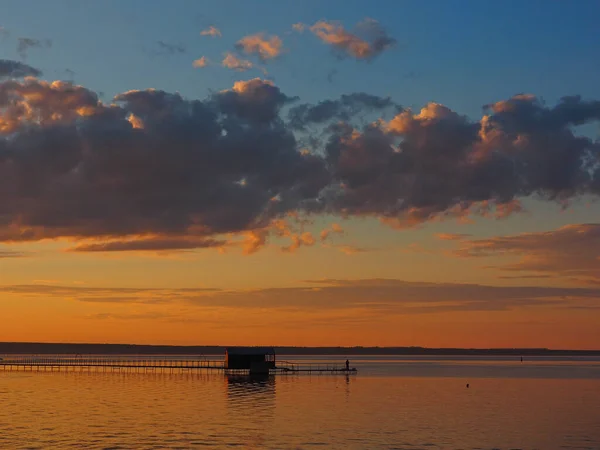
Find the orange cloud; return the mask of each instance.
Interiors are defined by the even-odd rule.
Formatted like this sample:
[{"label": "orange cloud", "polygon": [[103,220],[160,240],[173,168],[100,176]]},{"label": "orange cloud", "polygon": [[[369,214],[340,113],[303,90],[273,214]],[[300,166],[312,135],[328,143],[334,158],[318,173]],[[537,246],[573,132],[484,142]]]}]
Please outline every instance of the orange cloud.
[{"label": "orange cloud", "polygon": [[222,62],[222,66],[230,69],[242,72],[252,69],[254,67],[251,61],[240,59],[230,52],[227,52]]},{"label": "orange cloud", "polygon": [[499,236],[486,239],[469,239],[457,236],[455,240],[459,243],[459,247],[451,253],[462,258],[500,256],[519,258],[518,262],[501,264],[487,267],[507,271],[519,273],[519,277],[523,276],[527,278],[532,277],[531,271],[536,275],[552,275],[553,277],[589,283],[595,283],[600,282],[600,259],[597,251],[600,246],[600,223],[567,225],[552,231],[525,233],[507,236]]},{"label": "orange cloud", "polygon": [[237,42],[236,47],[248,54],[255,54],[263,61],[264,61],[278,57],[283,52],[283,42],[279,37],[274,35],[269,37],[262,33],[258,33],[258,34],[247,36]]},{"label": "orange cloud", "polygon": [[143,120],[139,117],[132,113],[128,116],[127,120],[131,123],[132,127],[138,129],[142,129],[144,128],[144,124]]},{"label": "orange cloud", "polygon": [[471,236],[469,234],[451,233],[436,233],[435,237],[441,240],[449,240],[451,241],[462,240]]},{"label": "orange cloud", "polygon": [[307,28],[325,43],[330,45],[343,55],[348,55],[358,59],[371,59],[395,45],[396,40],[388,36],[386,32],[377,21],[370,19],[366,19],[357,25],[355,33],[352,33],[344,29],[342,25],[336,22],[319,21],[309,27],[300,23],[292,25],[294,30],[301,32]]},{"label": "orange cloud", "polygon": [[545,307],[550,306],[570,308],[596,300],[600,295],[600,288],[595,287],[581,288],[496,286],[464,283],[411,282],[398,279],[323,279],[311,280],[295,286],[283,288],[236,289],[222,289],[207,287],[175,288],[95,287],[45,284],[0,285],[0,294],[17,294],[25,298],[68,298],[86,303],[130,303],[183,304],[200,307],[223,307],[247,309],[262,308],[308,310],[306,311],[345,309],[367,307],[373,312],[400,314],[419,314],[455,311],[498,311],[528,307]]},{"label": "orange cloud", "polygon": [[301,32],[305,30],[306,29],[306,25],[302,23],[296,23],[292,25],[292,29],[296,31]]},{"label": "orange cloud", "polygon": [[202,36],[221,37],[222,35],[221,31],[217,28],[214,26],[210,26],[210,27],[200,32],[201,37]]},{"label": "orange cloud", "polygon": [[[221,290],[208,287],[164,288],[98,287],[27,284],[0,285],[0,297],[8,301],[3,313],[6,318],[2,331],[3,341],[100,342],[222,344],[226,341],[257,345],[276,342],[280,345],[423,345],[435,347],[472,347],[475,341],[478,347],[525,347],[598,348],[600,344],[597,328],[597,310],[592,309],[600,293],[598,288],[503,287],[486,285],[407,282],[394,279],[372,279],[342,280],[326,279],[297,284],[287,288],[233,289]],[[33,328],[22,331],[24,319]],[[106,333],[106,321],[110,321],[110,334]]]},{"label": "orange cloud", "polygon": [[246,237],[243,243],[243,254],[248,255],[255,253],[265,246],[268,234],[268,230],[265,229],[261,230],[256,230],[246,233]]},{"label": "orange cloud", "polygon": [[354,254],[366,252],[372,250],[363,247],[359,247],[350,245],[342,245],[340,246],[336,246],[337,249],[343,253],[347,255],[354,255]]},{"label": "orange cloud", "polygon": [[193,67],[198,68],[202,68],[207,67],[210,63],[209,59],[205,56],[202,56],[202,57],[192,62]]},{"label": "orange cloud", "polygon": [[2,111],[0,115],[0,133],[7,134],[19,131],[22,127],[33,124],[44,126],[56,125],[70,123],[82,117],[87,117],[104,112],[109,112],[111,108],[104,105],[99,101],[97,94],[81,86],[62,81],[48,82],[31,77],[27,77],[22,81],[7,81],[2,84]]},{"label": "orange cloud", "polygon": [[324,241],[329,237],[331,233],[341,234],[345,233],[342,227],[337,223],[332,223],[330,227],[331,228],[323,229],[320,233],[320,241]]},{"label": "orange cloud", "polygon": [[292,234],[290,237],[291,241],[292,241],[290,245],[281,248],[282,251],[292,253],[302,246],[306,246],[308,247],[312,246],[317,242],[313,236],[310,232],[304,232],[300,234]]}]

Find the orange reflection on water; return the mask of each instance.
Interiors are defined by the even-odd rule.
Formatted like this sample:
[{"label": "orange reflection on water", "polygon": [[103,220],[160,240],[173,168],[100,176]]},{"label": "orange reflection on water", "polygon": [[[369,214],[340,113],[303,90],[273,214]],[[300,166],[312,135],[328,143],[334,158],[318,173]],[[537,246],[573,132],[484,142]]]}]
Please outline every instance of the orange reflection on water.
[{"label": "orange reflection on water", "polygon": [[216,374],[46,373],[0,372],[0,448],[28,447],[59,448],[74,445],[87,448],[126,447],[187,447],[202,445],[217,448],[235,445],[245,448],[305,448],[320,444],[329,448],[374,448],[397,447],[412,449],[430,446],[445,448],[551,448],[583,446],[594,448],[600,445],[600,382],[599,378],[566,379],[549,364],[546,375],[563,378],[528,378],[527,372],[515,378],[483,378],[463,364],[463,376],[439,376],[452,365],[441,366],[431,361],[421,367],[425,376],[401,376],[405,366],[396,366],[396,375],[369,376],[366,368],[356,376],[282,376],[256,380],[229,378]]}]

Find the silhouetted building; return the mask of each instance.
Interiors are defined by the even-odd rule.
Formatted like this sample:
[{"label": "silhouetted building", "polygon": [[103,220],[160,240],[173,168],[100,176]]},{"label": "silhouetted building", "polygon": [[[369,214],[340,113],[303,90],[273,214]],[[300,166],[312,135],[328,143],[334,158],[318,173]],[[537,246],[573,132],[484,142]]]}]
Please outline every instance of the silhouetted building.
[{"label": "silhouetted building", "polygon": [[269,373],[269,370],[275,368],[275,351],[273,347],[230,347],[226,349],[225,360],[225,369],[230,370],[239,370],[248,371],[252,374],[265,373]]}]

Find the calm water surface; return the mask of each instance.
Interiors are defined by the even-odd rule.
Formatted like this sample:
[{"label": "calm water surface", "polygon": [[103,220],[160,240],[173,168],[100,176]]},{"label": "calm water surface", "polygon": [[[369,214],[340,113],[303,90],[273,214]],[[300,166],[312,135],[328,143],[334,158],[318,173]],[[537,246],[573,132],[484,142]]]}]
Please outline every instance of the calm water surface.
[{"label": "calm water surface", "polygon": [[[358,375],[280,376],[253,382],[228,378],[221,374],[204,374],[0,372],[0,449],[38,448],[42,449],[85,448],[143,449],[213,447],[304,449],[314,448],[367,449],[389,448],[402,449],[600,449],[600,358],[530,358],[522,363],[514,358],[447,358],[351,357],[351,365],[359,369]],[[292,358],[296,361],[341,360],[346,358]]]}]

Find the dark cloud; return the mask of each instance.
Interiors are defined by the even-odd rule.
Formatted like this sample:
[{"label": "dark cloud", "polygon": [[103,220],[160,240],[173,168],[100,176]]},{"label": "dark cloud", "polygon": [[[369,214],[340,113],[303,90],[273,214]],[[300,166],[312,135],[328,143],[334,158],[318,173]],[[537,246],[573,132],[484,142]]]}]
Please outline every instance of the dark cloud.
[{"label": "dark cloud", "polygon": [[529,233],[507,236],[502,236],[485,239],[464,239],[460,240],[458,249],[454,250],[453,255],[461,257],[478,257],[501,256],[514,258],[518,260],[493,267],[504,271],[519,272],[519,276],[511,276],[503,278],[530,278],[559,277],[568,278],[583,283],[589,283],[600,282],[600,261],[598,251],[600,247],[600,224],[579,224],[565,226],[552,231]]},{"label": "dark cloud", "polygon": [[50,48],[52,45],[52,39],[43,39],[43,40],[26,37],[19,37],[17,45],[17,51],[22,58],[26,59],[29,49],[34,48]]},{"label": "dark cloud", "polygon": [[8,78],[21,78],[29,76],[38,77],[42,75],[41,71],[33,67],[23,63],[17,61],[2,59],[0,59],[0,80]]},{"label": "dark cloud", "polygon": [[182,44],[178,44],[170,43],[160,40],[156,42],[155,49],[154,47],[150,52],[152,55],[163,56],[170,56],[178,54],[186,54],[186,47]]},{"label": "dark cloud", "polygon": [[358,115],[362,115],[377,111],[382,111],[388,108],[394,107],[400,111],[400,106],[395,104],[389,97],[385,98],[365,93],[352,93],[354,94],[343,95],[337,100],[324,100],[315,105],[309,104],[303,104],[292,107],[288,114],[288,118],[290,126],[295,129],[303,129],[313,124],[321,124],[332,120],[343,121],[348,121]]},{"label": "dark cloud", "polygon": [[97,243],[93,243],[81,244],[74,247],[69,251],[82,252],[111,252],[134,251],[155,251],[176,250],[209,248],[217,248],[226,245],[226,241],[222,241],[211,239],[198,239],[172,238],[158,237],[160,238],[151,238],[132,240],[121,240]]},{"label": "dark cloud", "polygon": [[281,107],[288,103],[295,101],[296,97],[289,97],[284,94],[271,82],[256,78],[251,80],[235,82],[231,90],[221,92],[213,97],[218,106],[224,113],[231,114],[243,119],[258,122],[266,123],[271,122],[277,118]]},{"label": "dark cloud", "polygon": [[[207,238],[222,233],[239,232],[266,227],[272,219],[298,207],[303,200],[315,198],[329,179],[321,158],[298,151],[294,136],[277,117],[278,109],[291,99],[270,83],[257,80],[236,83],[233,89],[215,94],[205,101],[185,100],[179,95],[156,90],[126,92],[117,96],[113,105],[103,105],[92,91],[66,83],[27,80],[23,83],[5,82],[0,87],[0,106],[3,110],[3,130],[11,136],[0,141],[0,241],[28,241],[68,236],[77,239],[89,237],[119,238],[132,237],[139,239],[162,236],[174,245],[181,248],[179,237]],[[86,249],[114,249],[116,244],[108,242],[106,246],[93,246]],[[157,246],[157,240],[142,245]]]},{"label": "dark cloud", "polygon": [[[339,216],[371,216],[397,227],[413,226],[432,220],[473,215],[503,218],[522,210],[519,199],[531,197],[565,203],[583,194],[600,194],[599,143],[575,134],[575,126],[600,120],[600,103],[569,96],[551,108],[531,96],[522,95],[491,105],[479,122],[460,115],[441,104],[430,103],[419,112],[401,109],[389,99],[358,92],[312,105],[290,106],[297,98],[287,95],[271,82],[259,79],[236,82],[233,87],[200,100],[158,90],[134,90],[117,95],[112,102],[102,102],[97,93],[72,83],[29,79],[0,81],[0,242],[34,241],[69,237],[76,251],[156,250],[217,247],[234,235],[250,233],[259,249],[273,231],[273,222],[291,215],[330,213]],[[356,122],[394,108],[397,113],[390,121],[376,120],[360,128]],[[307,140],[309,149],[298,139],[310,125],[318,125],[322,134]]]},{"label": "dark cloud", "polygon": [[496,278],[503,279],[546,279],[553,278],[553,276],[551,275],[543,275],[539,274],[541,275],[526,275],[506,276],[499,276]]},{"label": "dark cloud", "polygon": [[585,193],[599,194],[598,171],[599,144],[585,137],[575,135],[572,126],[599,120],[600,104],[571,98],[564,99],[554,108],[545,107],[533,96],[519,96],[493,105],[491,113],[475,123],[442,105],[431,103],[417,113],[405,110],[384,126],[378,124],[370,125],[360,132],[347,124],[334,127],[325,149],[338,186],[332,185],[322,205],[347,214],[374,215],[397,227],[409,226],[446,217],[464,217],[468,215],[503,217],[522,210],[518,199],[531,196],[541,199],[564,202]]},{"label": "dark cloud", "polygon": [[75,299],[83,299],[83,301],[109,301],[112,299],[121,299],[128,298],[137,301],[142,298],[146,298],[151,297],[155,298],[176,300],[180,298],[185,298],[196,295],[219,291],[219,289],[209,288],[180,288],[176,289],[144,288],[106,287],[71,286],[59,285],[37,284],[22,284],[20,285],[0,285],[0,292],[10,294],[19,295],[25,297],[35,297]]}]

